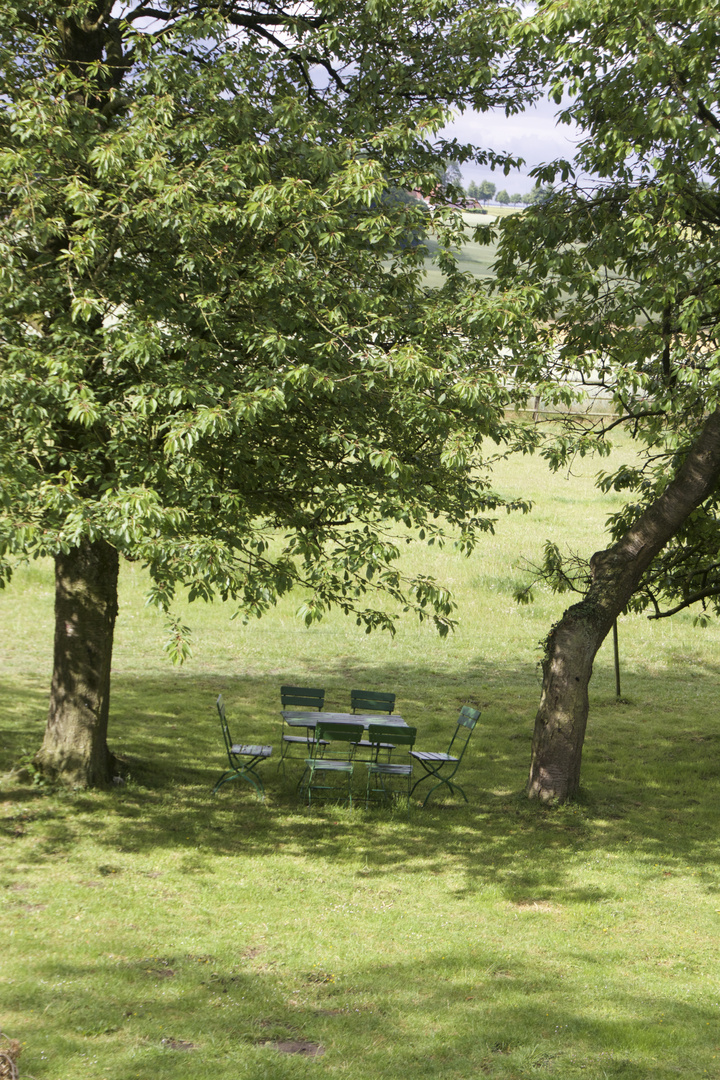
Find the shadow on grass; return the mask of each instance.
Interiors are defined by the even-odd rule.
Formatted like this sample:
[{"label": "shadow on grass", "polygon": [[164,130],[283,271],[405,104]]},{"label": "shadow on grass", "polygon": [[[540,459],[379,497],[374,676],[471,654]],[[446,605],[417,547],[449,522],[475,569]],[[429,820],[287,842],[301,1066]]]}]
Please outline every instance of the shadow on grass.
[{"label": "shadow on grass", "polygon": [[[585,757],[583,799],[551,811],[527,802],[521,794],[537,695],[535,673],[491,666],[482,658],[459,676],[394,667],[363,669],[342,658],[326,681],[329,708],[342,708],[349,684],[396,690],[402,713],[420,726],[422,749],[444,748],[461,705],[467,702],[484,710],[459,776],[470,799],[396,812],[302,807],[294,793],[302,762],[296,759],[283,775],[271,760],[263,769],[269,798],[260,803],[247,785],[228,785],[212,797],[211,787],[225,766],[214,695],[224,692],[235,738],[280,743],[277,685],[297,678],[293,672],[269,679],[169,676],[115,678],[111,746],[127,760],[128,783],[106,791],[70,792],[9,783],[0,797],[5,884],[23,886],[21,864],[61,874],[75,846],[89,836],[96,863],[81,870],[88,888],[153,872],[152,859],[169,849],[175,854],[171,873],[185,883],[220,881],[226,867],[240,858],[291,905],[324,865],[343,870],[361,909],[377,907],[389,884],[412,897],[435,875],[446,878],[450,917],[467,923],[466,948],[453,950],[440,929],[372,967],[362,960],[330,984],[232,949],[233,965],[175,950],[156,956],[44,958],[42,938],[28,935],[28,980],[12,988],[13,1006],[32,1014],[23,1030],[29,1046],[41,1045],[49,1025],[56,1034],[51,1075],[79,1076],[97,1053],[96,1075],[118,1080],[139,1074],[173,1079],[188,1069],[164,1039],[193,1043],[206,1075],[291,1077],[299,1067],[263,1044],[277,1039],[307,1039],[325,1046],[324,1066],[343,1068],[361,1059],[364,1075],[463,1080],[469,1075],[567,1077],[670,1080],[679,1073],[705,1075],[716,1040],[714,1008],[642,985],[645,968],[625,971],[602,926],[617,899],[618,876],[602,872],[629,854],[635,878],[654,883],[672,905],[673,875],[692,867],[700,887],[710,894],[720,891],[718,738],[709,707],[720,670],[711,664],[689,678],[628,677],[626,693],[632,704],[619,706],[604,689],[596,690]],[[6,766],[20,747],[34,750],[42,735],[43,696],[35,687],[0,686],[0,741]],[[587,918],[596,934],[557,958],[543,952],[543,919],[560,919],[567,905],[591,905]],[[527,920],[527,951],[507,948],[473,920],[472,897],[488,891],[502,903],[503,918]],[[36,918],[26,893],[7,890],[17,918]]]},{"label": "shadow on grass", "polygon": [[[418,875],[441,872],[451,863],[464,871],[467,892],[493,884],[511,901],[607,900],[604,890],[571,886],[564,868],[569,856],[590,857],[602,852],[640,854],[651,877],[660,854],[665,872],[674,863],[701,867],[708,891],[718,890],[717,807],[720,783],[716,729],[709,731],[704,712],[679,705],[658,718],[656,700],[672,687],[682,696],[684,688],[676,675],[649,683],[639,675],[627,680],[632,705],[620,705],[599,695],[593,710],[584,760],[585,795],[576,805],[550,810],[528,803],[520,792],[526,773],[537,684],[532,673],[489,667],[483,658],[461,676],[392,667],[364,670],[341,658],[336,676],[327,677],[327,708],[342,708],[349,684],[397,690],[401,713],[420,727],[420,749],[445,749],[461,704],[469,703],[484,710],[459,776],[470,803],[434,801],[423,811],[414,804],[408,813],[337,811],[332,806],[310,811],[300,805],[295,792],[303,762],[289,761],[285,775],[272,760],[262,767],[269,798],[261,804],[246,785],[229,784],[213,797],[210,790],[225,766],[213,697],[224,692],[233,733],[237,740],[273,742],[277,756],[281,729],[276,692],[281,681],[292,681],[292,671],[271,684],[267,678],[166,676],[115,678],[110,745],[127,763],[128,784],[106,792],[58,793],[7,785],[4,796],[7,805],[22,804],[32,820],[48,819],[36,857],[51,858],[71,846],[91,814],[94,837],[115,851],[148,852],[171,845],[186,850],[189,858],[286,855],[319,858],[350,865],[367,856],[365,873],[378,879],[390,871]],[[0,734],[10,762],[19,748],[40,744],[42,700],[35,689],[12,687],[12,707],[0,713]],[[720,666],[708,665],[691,682],[703,681],[709,694],[716,687]],[[21,823],[12,812],[0,827],[10,838]],[[364,784],[364,767],[356,766],[360,785]]]},{"label": "shadow on grass", "polygon": [[[318,981],[317,974],[268,968],[247,954],[230,969],[212,957],[197,957],[182,952],[133,960],[99,956],[91,963],[72,961],[34,964],[35,983],[15,992],[14,1007],[35,1012],[24,1033],[29,1046],[40,1045],[48,1024],[61,1032],[55,1043],[52,1075],[77,1075],[78,1059],[114,1046],[114,1053],[101,1064],[106,1080],[123,1080],[130,1075],[179,1076],[178,1063],[169,1061],[167,1042],[182,1040],[198,1050],[203,1077],[213,1075],[212,1062],[217,1060],[220,1075],[237,1075],[232,1066],[243,1065],[240,1075],[297,1076],[288,1064],[288,1073],[265,1043],[277,1039],[309,1039],[326,1047],[325,1065],[336,1071],[362,1059],[364,1076],[463,1077],[490,1073],[500,1077],[582,1076],[669,1080],[697,1060],[697,1076],[711,1057],[715,1041],[715,1011],[667,996],[646,997],[631,981],[624,983],[614,958],[599,950],[583,958],[594,969],[605,1006],[577,1012],[569,1003],[583,998],[586,973],[513,959],[510,969],[501,948],[486,943],[467,952],[432,945],[419,956],[373,965],[359,964],[330,984]],[[92,991],[98,984],[112,989],[103,996]],[[559,978],[562,982],[563,1005],[557,1003]]]},{"label": "shadow on grass", "polygon": [[[629,704],[617,704],[597,679],[584,756],[585,795],[578,804],[550,811],[527,803],[521,792],[528,766],[532,719],[539,687],[534,672],[492,665],[481,657],[465,672],[447,674],[396,665],[367,669],[341,657],[325,678],[327,708],[346,708],[350,685],[396,690],[400,712],[420,729],[419,749],[445,750],[461,704],[471,704],[484,710],[459,773],[471,806],[433,801],[428,808],[390,817],[384,813],[335,814],[331,808],[311,812],[298,805],[296,788],[303,762],[289,761],[284,775],[272,759],[261,769],[268,791],[268,804],[260,804],[246,785],[228,784],[214,798],[209,792],[225,765],[215,709],[215,694],[224,693],[235,740],[273,742],[277,756],[282,731],[276,688],[299,677],[291,671],[275,679],[168,673],[165,677],[120,676],[114,677],[110,745],[126,762],[129,783],[108,793],[60,795],[68,807],[113,807],[113,823],[97,820],[98,835],[128,850],[148,850],[171,842],[219,855],[242,851],[265,855],[280,849],[351,862],[364,849],[372,850],[372,874],[403,867],[408,849],[423,846],[423,874],[451,859],[464,867],[468,882],[497,881],[511,899],[559,897],[562,889],[562,854],[597,848],[640,851],[652,861],[661,849],[666,858],[718,866],[716,805],[720,780],[719,728],[708,723],[703,701],[694,708],[690,693],[715,697],[720,664],[707,664],[688,673],[649,678],[641,673],[624,678]],[[45,703],[37,686],[0,685],[0,743],[6,769],[23,753],[35,751],[41,740]],[[11,801],[33,800],[42,815],[43,792],[8,785],[4,797]],[[66,838],[55,836],[53,843],[72,843],[71,817]],[[364,767],[357,765],[358,776],[364,784]]]}]

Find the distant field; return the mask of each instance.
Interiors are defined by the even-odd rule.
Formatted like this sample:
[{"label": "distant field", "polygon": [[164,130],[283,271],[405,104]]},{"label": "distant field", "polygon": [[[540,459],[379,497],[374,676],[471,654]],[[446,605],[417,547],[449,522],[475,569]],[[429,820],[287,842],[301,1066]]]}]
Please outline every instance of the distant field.
[{"label": "distant field", "polygon": [[[294,614],[301,597],[291,596],[259,623],[230,622],[230,605],[191,605],[180,613],[195,628],[195,656],[182,671],[171,668],[162,651],[160,619],[142,603],[147,580],[138,565],[123,565],[109,741],[126,762],[128,782],[109,791],[65,793],[5,777],[0,790],[0,907],[3,929],[0,1026],[23,1044],[20,1075],[43,1080],[290,1080],[305,1078],[412,1080],[694,1080],[720,1077],[718,1014],[720,903],[720,728],[718,724],[720,626],[694,630],[690,612],[657,624],[637,615],[620,618],[623,702],[615,701],[611,648],[603,645],[595,667],[581,800],[552,812],[527,803],[522,793],[539,690],[538,645],[567,602],[540,589],[535,606],[519,608],[511,597],[521,558],[538,558],[547,537],[587,554],[603,544],[603,522],[620,500],[595,491],[591,460],[553,477],[537,459],[500,463],[495,480],[500,492],[534,499],[532,515],[503,517],[470,558],[414,542],[403,555],[406,566],[434,574],[452,586],[459,604],[460,628],[444,643],[427,627],[407,621],[395,637],[369,635],[338,614],[307,630]],[[214,700],[222,691],[236,739],[280,744],[279,687],[282,682],[325,686],[328,707],[345,707],[352,687],[394,690],[402,716],[419,727],[421,749],[443,749],[463,702],[483,710],[460,776],[469,798],[386,810],[330,805],[306,810],[296,795],[302,762],[265,766],[266,802],[232,785],[210,795],[224,764]],[[25,567],[0,597],[0,773],[39,745],[46,713],[51,660],[53,591],[49,563]],[[615,461],[632,452],[621,442]]]},{"label": "distant field", "polygon": [[[491,267],[496,255],[496,244],[481,245],[470,239],[461,249],[458,265],[460,270],[481,278],[490,276],[492,272]],[[485,215],[479,214],[464,213],[463,218],[466,224],[469,238],[476,225],[491,222],[495,219],[508,216],[519,211],[515,208],[494,207],[489,206]],[[428,244],[429,256],[427,261],[426,278],[427,285],[438,288],[443,282],[442,275],[432,262],[432,257],[437,250],[437,244],[431,240]]]}]

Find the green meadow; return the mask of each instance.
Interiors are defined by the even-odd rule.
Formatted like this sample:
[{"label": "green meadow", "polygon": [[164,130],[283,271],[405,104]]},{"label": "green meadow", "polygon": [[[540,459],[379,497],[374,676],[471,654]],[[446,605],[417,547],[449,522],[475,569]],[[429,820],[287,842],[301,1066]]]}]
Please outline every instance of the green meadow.
[{"label": "green meadow", "polygon": [[[459,629],[444,642],[427,626],[404,622],[395,637],[366,634],[339,614],[308,630],[294,614],[303,597],[293,595],[264,619],[244,626],[227,605],[191,606],[182,614],[194,631],[192,660],[175,670],[162,652],[162,620],[144,604],[146,577],[136,563],[122,567],[109,742],[124,763],[126,782],[106,791],[66,791],[34,783],[31,772],[9,772],[39,746],[45,719],[51,662],[53,590],[50,564],[22,566],[0,598],[0,868],[1,903],[0,1029],[21,1042],[20,1075],[42,1080],[215,1080],[323,1078],[562,1080],[720,1078],[720,733],[718,709],[720,627],[697,629],[689,612],[660,623],[630,615],[619,620],[623,699],[616,701],[611,645],[604,644],[595,667],[580,801],[548,811],[523,798],[539,684],[539,643],[565,603],[540,587],[534,605],[520,608],[512,599],[522,560],[538,559],[548,537],[587,555],[604,543],[604,521],[619,502],[594,490],[595,461],[581,461],[568,473],[551,476],[539,460],[525,458],[499,464],[494,483],[502,493],[532,498],[532,514],[504,516],[471,557],[413,542],[403,560],[449,583],[458,602]],[[268,797],[260,802],[247,784],[210,790],[225,766],[214,698],[222,691],[235,740],[280,743],[279,686],[283,682],[326,687],[326,707],[343,709],[353,687],[395,691],[401,716],[419,728],[418,749],[445,749],[461,704],[483,709],[459,777],[470,802],[442,799],[378,810],[327,804],[307,810],[295,795],[302,762],[262,766]]]},{"label": "green meadow", "polygon": [[[482,278],[492,276],[492,265],[496,256],[497,244],[481,245],[472,238],[475,226],[483,224],[493,224],[497,218],[505,217],[509,214],[519,212],[517,208],[493,206],[487,208],[485,214],[465,212],[462,216],[465,223],[468,240],[458,253],[457,265],[459,270]],[[428,249],[425,278],[427,284],[433,287],[440,287],[444,280],[443,275],[432,260],[438,249],[437,242],[430,240],[427,245]]]}]

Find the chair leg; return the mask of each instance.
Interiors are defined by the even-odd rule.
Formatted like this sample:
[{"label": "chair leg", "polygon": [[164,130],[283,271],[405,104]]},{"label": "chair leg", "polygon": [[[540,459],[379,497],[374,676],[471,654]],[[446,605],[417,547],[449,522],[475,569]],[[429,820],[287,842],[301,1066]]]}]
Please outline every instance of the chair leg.
[{"label": "chair leg", "polygon": [[441,779],[437,770],[430,770],[422,761],[421,763],[425,770],[425,774],[415,781],[409,793],[412,794],[417,786],[428,779]]},{"label": "chair leg", "polygon": [[443,785],[448,786],[452,792],[457,790],[462,794],[467,804],[468,800],[467,797],[461,786],[452,782],[448,779],[442,779],[430,789],[425,798],[422,805],[424,808],[433,792]]},{"label": "chair leg", "polygon": [[264,790],[264,786],[260,777],[253,769],[243,770],[242,777],[252,784],[256,789],[259,795],[264,799],[265,794]]},{"label": "chair leg", "polygon": [[309,772],[309,767],[306,765],[298,783],[296,789],[296,793],[299,798],[305,798],[306,784],[305,782]]},{"label": "chair leg", "polygon": [[222,785],[235,777],[235,772],[224,772],[218,781],[213,788],[211,794],[215,794]]},{"label": "chair leg", "polygon": [[[307,796],[307,805],[311,807],[312,801],[312,791],[315,786],[313,782],[316,772],[322,773],[323,772],[321,759],[316,768],[307,767],[301,783],[307,773],[310,773],[305,789]],[[322,784],[318,784],[315,789],[319,791],[332,791],[338,794],[341,789],[341,785],[330,785],[327,781]],[[352,809],[352,774],[349,772],[347,783],[347,804]],[[298,785],[298,794],[302,789]]]},{"label": "chair leg", "polygon": [[212,790],[212,794],[215,794],[222,785],[232,780],[244,780],[252,785],[260,798],[265,799],[264,786],[259,776],[251,770],[236,771],[228,772],[223,774]]}]

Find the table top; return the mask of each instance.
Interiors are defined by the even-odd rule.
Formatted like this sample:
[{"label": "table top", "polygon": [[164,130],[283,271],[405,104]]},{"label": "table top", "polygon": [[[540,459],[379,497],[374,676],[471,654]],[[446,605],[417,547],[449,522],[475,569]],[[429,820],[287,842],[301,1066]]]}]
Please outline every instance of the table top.
[{"label": "table top", "polygon": [[282,716],[289,727],[303,727],[314,730],[318,722],[330,721],[356,725],[360,728],[366,728],[371,724],[384,724],[406,729],[408,725],[399,714],[360,714],[302,710],[282,710]]}]

